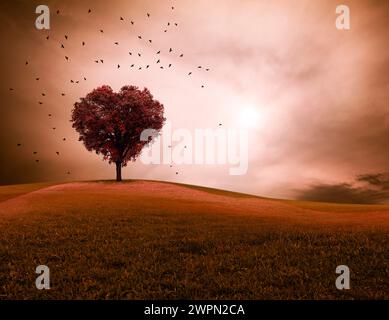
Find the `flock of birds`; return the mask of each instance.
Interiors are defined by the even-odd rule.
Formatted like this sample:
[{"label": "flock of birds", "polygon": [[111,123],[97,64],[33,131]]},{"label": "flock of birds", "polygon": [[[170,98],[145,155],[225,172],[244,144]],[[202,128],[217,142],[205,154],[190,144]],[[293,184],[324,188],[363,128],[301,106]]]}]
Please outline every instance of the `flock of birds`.
[{"label": "flock of birds", "polygon": [[[159,69],[168,69],[172,67],[172,63],[170,63],[165,66],[161,65],[161,59],[159,55],[161,54],[162,50],[158,50],[155,54],[159,57],[156,59],[155,64],[159,66]],[[136,68],[139,70],[148,69],[152,66],[150,64],[135,66],[135,64],[131,64],[128,68]],[[64,37],[65,42],[60,43],[60,48],[65,50],[65,44],[69,37],[66,33]],[[38,155],[38,151],[33,151],[32,153],[34,157],[35,162],[39,164],[40,159],[35,157],[39,156]],[[97,64],[104,64],[104,58],[100,58],[93,61]],[[206,71],[206,72],[210,71],[210,68],[199,65],[196,69],[202,69]],[[167,27],[173,26],[178,27],[178,23],[176,22],[172,23],[168,22]],[[75,84],[79,84],[80,80],[71,79],[69,83]],[[170,54],[174,53],[173,47],[166,51]],[[65,61],[70,61],[69,55],[64,55]],[[143,41],[145,40],[142,35],[138,35],[137,38]],[[177,55],[180,59],[184,57],[184,53],[180,53]],[[135,24],[134,20],[128,20],[133,27]],[[122,16],[118,18],[121,22],[126,20]],[[123,66],[117,63],[116,68],[119,69],[123,67]],[[86,46],[86,42],[82,40],[81,44],[83,47]],[[136,55],[132,51],[128,52],[129,56]],[[142,53],[138,52],[136,53],[139,58],[142,57]],[[87,81],[87,77],[83,76],[80,78],[84,81]],[[115,41],[112,45],[119,46],[119,42]],[[151,18],[151,13],[146,13],[147,18]],[[104,34],[104,29],[99,29],[100,34]],[[60,156],[60,151],[55,151],[56,156]],[[153,44],[152,39],[147,39],[148,43]],[[193,73],[193,71],[189,71],[187,76],[191,76]],[[22,147],[22,143],[16,143],[17,147]],[[88,14],[92,14],[92,9],[88,9]],[[46,35],[46,40],[50,40],[50,35]],[[25,66],[29,66],[29,61],[25,61]],[[71,171],[67,170],[65,174],[70,175]],[[40,96],[45,97],[46,95],[43,91]],[[54,115],[49,112],[48,117],[50,118]],[[60,10],[57,10],[55,14],[60,15]],[[39,100],[38,104],[43,105],[43,101]],[[41,77],[36,77],[35,80],[39,81]],[[205,88],[205,84],[201,84],[201,88]],[[62,137],[62,141],[66,141],[66,137]],[[65,96],[66,94],[62,92],[60,96]],[[164,33],[168,32],[168,29],[164,29]],[[10,91],[14,91],[14,88],[9,88]],[[171,10],[176,9],[172,5]],[[52,130],[56,130],[56,127],[52,127]],[[176,170],[176,175],[180,174]],[[170,165],[171,169],[174,165]],[[223,125],[220,122],[219,126]]]}]

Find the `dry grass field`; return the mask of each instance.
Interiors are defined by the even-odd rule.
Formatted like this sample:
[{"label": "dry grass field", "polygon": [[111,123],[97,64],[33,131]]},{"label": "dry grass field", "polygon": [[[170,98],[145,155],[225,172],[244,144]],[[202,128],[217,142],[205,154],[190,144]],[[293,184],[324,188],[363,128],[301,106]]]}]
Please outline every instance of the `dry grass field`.
[{"label": "dry grass field", "polygon": [[[121,183],[109,182],[82,182],[59,184],[37,184],[0,187],[0,299],[389,299],[389,206],[370,205],[366,206],[275,200],[218,190],[163,182],[134,180]],[[35,287],[35,267],[41,264],[49,266],[51,275],[51,289],[39,291]],[[351,271],[351,289],[340,291],[335,288],[336,265],[347,264]]]}]

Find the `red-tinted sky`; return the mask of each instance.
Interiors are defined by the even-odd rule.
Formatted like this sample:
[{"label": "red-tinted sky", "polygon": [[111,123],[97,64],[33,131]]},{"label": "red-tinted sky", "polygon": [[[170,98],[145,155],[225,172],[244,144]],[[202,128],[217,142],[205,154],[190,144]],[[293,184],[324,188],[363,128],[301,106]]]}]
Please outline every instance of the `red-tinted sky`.
[{"label": "red-tinted sky", "polygon": [[[126,84],[149,88],[156,98],[165,105],[166,116],[175,128],[215,128],[221,122],[225,128],[240,127],[239,118],[244,109],[256,109],[258,116],[256,126],[250,129],[248,174],[240,176],[230,176],[225,166],[187,165],[171,168],[167,165],[149,166],[132,162],[123,172],[125,178],[158,179],[209,186],[275,197],[293,197],[341,200],[339,195],[360,203],[363,198],[384,200],[387,195],[388,186],[386,174],[379,176],[379,187],[368,179],[359,179],[358,175],[389,172],[389,50],[387,46],[389,27],[389,3],[385,1],[345,1],[351,11],[351,29],[343,32],[335,28],[335,11],[338,1],[265,1],[255,0],[107,1],[1,1],[1,27],[1,127],[0,184],[50,180],[112,179],[115,169],[83,147],[69,121],[73,103],[97,86],[108,84],[115,90]],[[40,31],[35,28],[35,7],[45,3],[51,8],[51,31]],[[156,63],[159,58],[165,69],[160,69]],[[104,64],[94,63],[95,59],[104,59]],[[73,85],[69,80],[81,81]]]}]

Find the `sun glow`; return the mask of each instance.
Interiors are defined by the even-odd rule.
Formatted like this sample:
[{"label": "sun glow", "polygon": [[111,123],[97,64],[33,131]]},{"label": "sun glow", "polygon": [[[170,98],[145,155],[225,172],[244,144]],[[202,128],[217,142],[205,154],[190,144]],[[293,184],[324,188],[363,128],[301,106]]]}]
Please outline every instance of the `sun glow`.
[{"label": "sun glow", "polygon": [[259,114],[255,108],[250,107],[250,108],[243,109],[240,113],[239,118],[239,122],[240,126],[248,128],[252,128],[257,126],[259,117]]}]

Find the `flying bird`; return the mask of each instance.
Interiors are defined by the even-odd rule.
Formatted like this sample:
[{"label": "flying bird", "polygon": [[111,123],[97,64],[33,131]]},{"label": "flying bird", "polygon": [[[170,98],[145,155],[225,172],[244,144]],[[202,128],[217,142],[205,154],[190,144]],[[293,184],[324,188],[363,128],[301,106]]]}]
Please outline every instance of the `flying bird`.
[{"label": "flying bird", "polygon": [[139,34],[138,37],[139,39],[143,39],[142,38]]},{"label": "flying bird", "polygon": [[149,40],[150,43],[152,43],[152,40]]},{"label": "flying bird", "polygon": [[118,70],[120,67],[119,63],[117,66]]},{"label": "flying bird", "polygon": [[185,54],[181,54],[180,57],[183,57],[184,55]]},{"label": "flying bird", "polygon": [[25,63],[26,67],[28,65],[28,61],[26,61]]},{"label": "flying bird", "polygon": [[123,21],[124,20],[123,17],[120,17],[120,20]]},{"label": "flying bird", "polygon": [[36,81],[39,81],[40,80],[39,76],[37,79],[36,77]]},{"label": "flying bird", "polygon": [[150,15],[151,14],[147,13],[147,17],[150,17]]},{"label": "flying bird", "polygon": [[131,21],[131,24],[134,25],[134,23],[135,22]]},{"label": "flying bird", "polygon": [[68,37],[68,36],[66,35],[64,36],[67,41]]},{"label": "flying bird", "polygon": [[134,64],[133,64],[129,67],[134,67]]},{"label": "flying bird", "polygon": [[173,51],[171,47],[169,50],[169,53]]},{"label": "flying bird", "polygon": [[158,63],[156,64],[160,63],[160,59],[158,59],[156,63]]},{"label": "flying bird", "polygon": [[116,45],[119,45],[119,43],[117,42],[113,43]]},{"label": "flying bird", "polygon": [[21,143],[18,143],[17,146],[20,147],[21,145]]},{"label": "flying bird", "polygon": [[83,40],[82,45],[83,46],[85,46],[85,42]]},{"label": "flying bird", "polygon": [[191,75],[192,73],[193,72],[189,72],[188,75]]},{"label": "flying bird", "polygon": [[66,138],[63,138],[63,141],[66,141]]},{"label": "flying bird", "polygon": [[161,51],[159,51],[155,54],[160,54]]},{"label": "flying bird", "polygon": [[101,33],[105,33],[104,32],[101,28],[100,31]]},{"label": "flying bird", "polygon": [[65,93],[61,93],[62,96],[65,96]]},{"label": "flying bird", "polygon": [[57,150],[56,154],[59,155],[59,152]]},{"label": "flying bird", "polygon": [[68,56],[65,56],[65,58],[68,62],[69,59]]},{"label": "flying bird", "polygon": [[88,11],[88,13],[91,13],[92,12],[90,8]]},{"label": "flying bird", "polygon": [[56,13],[59,14],[60,12],[58,9]]}]

